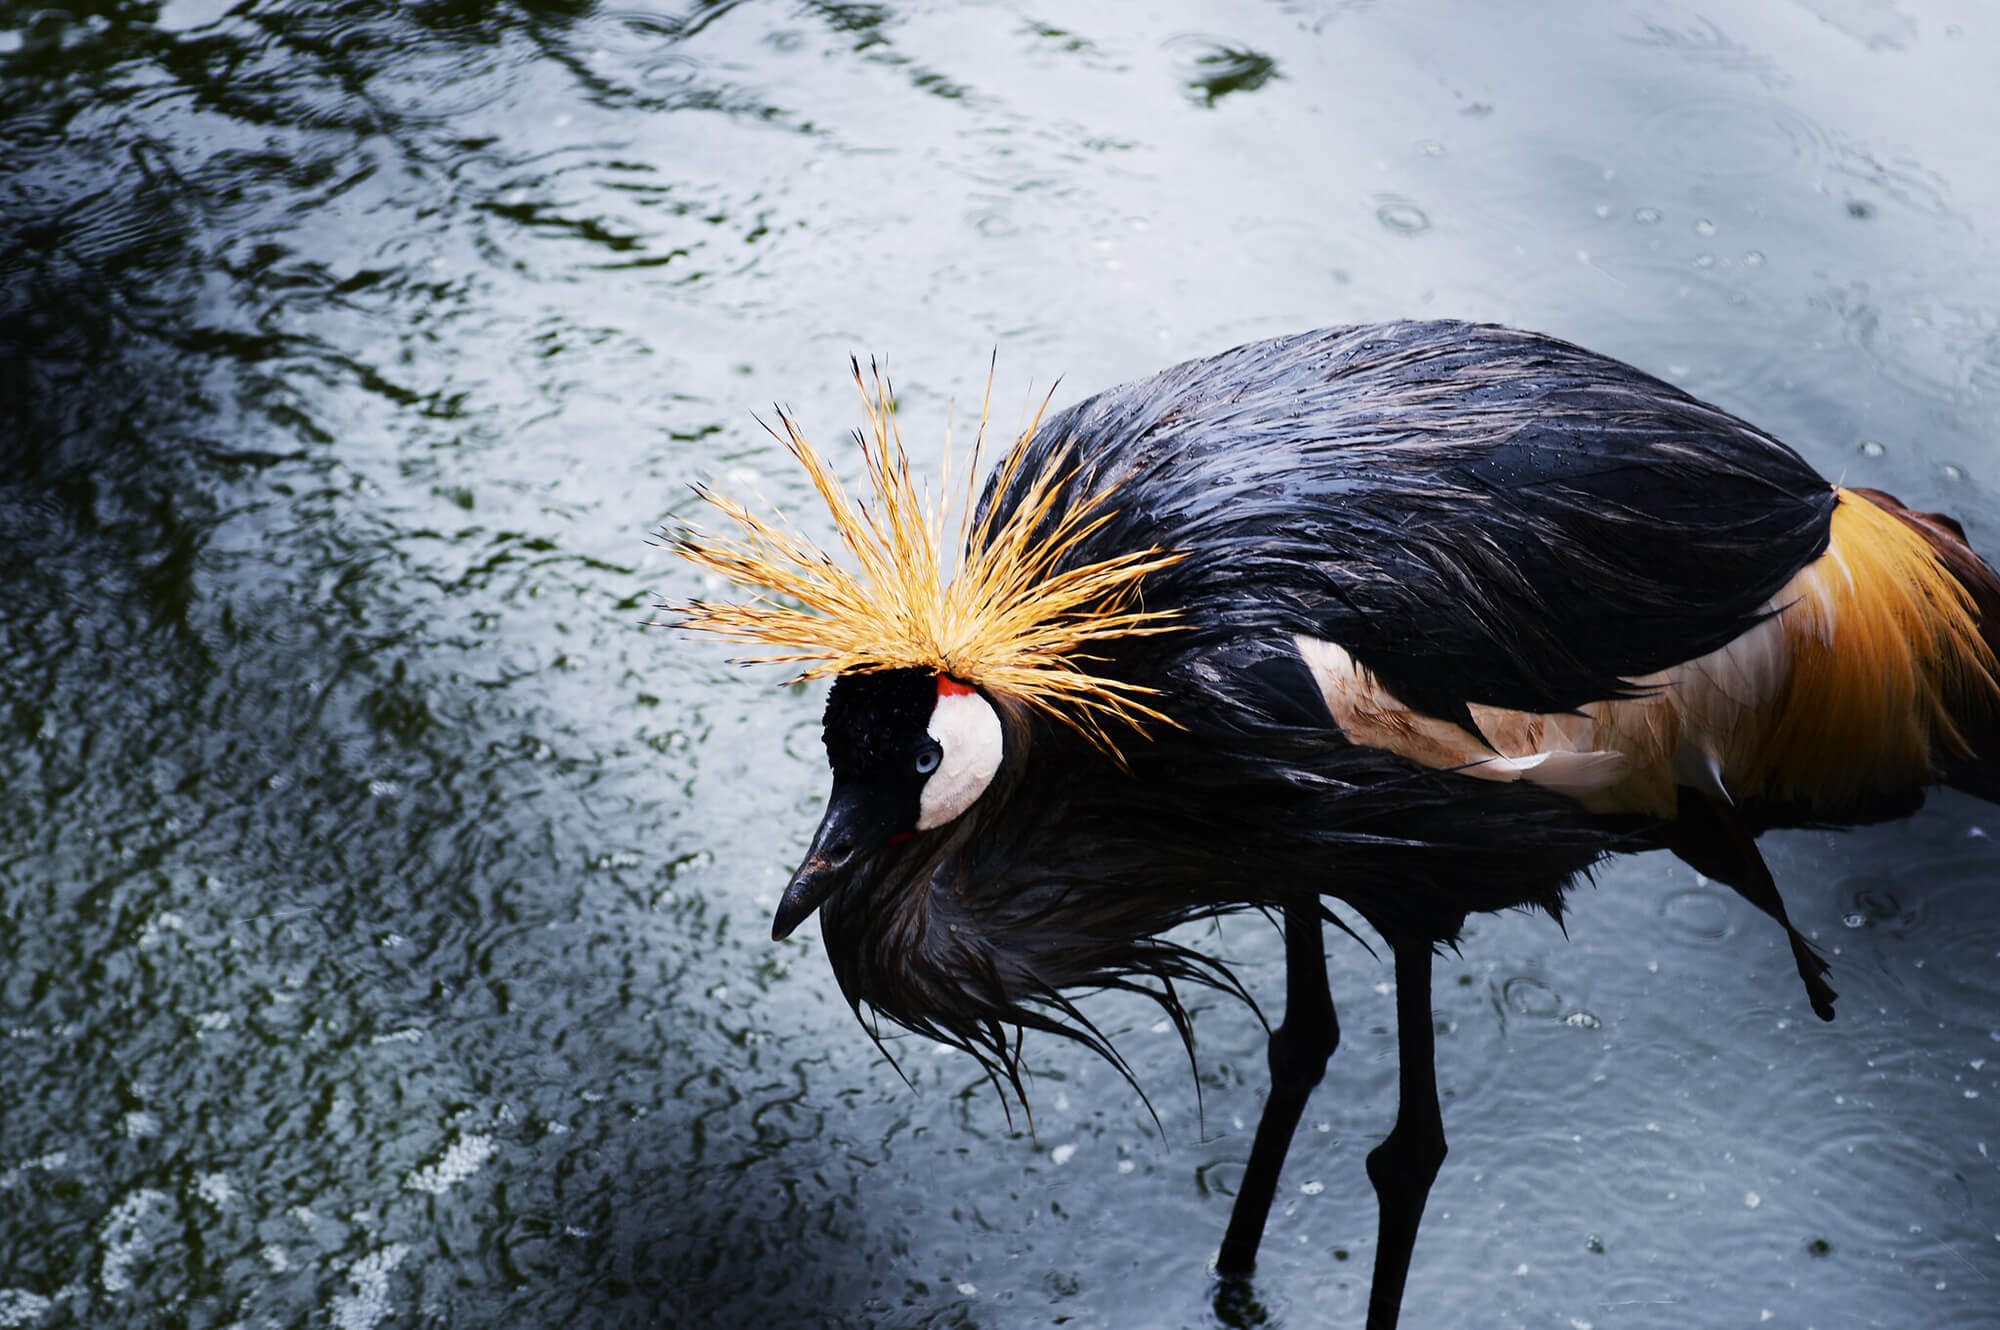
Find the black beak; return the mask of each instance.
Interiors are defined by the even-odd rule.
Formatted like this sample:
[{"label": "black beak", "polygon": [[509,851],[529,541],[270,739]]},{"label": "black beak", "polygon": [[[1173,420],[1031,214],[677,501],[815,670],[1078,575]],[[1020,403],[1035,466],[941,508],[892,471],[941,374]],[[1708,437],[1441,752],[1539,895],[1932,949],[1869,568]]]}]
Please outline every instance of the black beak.
[{"label": "black beak", "polygon": [[783,940],[810,916],[834,890],[846,882],[861,859],[888,839],[891,829],[883,806],[887,801],[869,787],[836,783],[829,798],[828,806],[803,863],[793,875],[779,903],[773,923],[772,939]]}]

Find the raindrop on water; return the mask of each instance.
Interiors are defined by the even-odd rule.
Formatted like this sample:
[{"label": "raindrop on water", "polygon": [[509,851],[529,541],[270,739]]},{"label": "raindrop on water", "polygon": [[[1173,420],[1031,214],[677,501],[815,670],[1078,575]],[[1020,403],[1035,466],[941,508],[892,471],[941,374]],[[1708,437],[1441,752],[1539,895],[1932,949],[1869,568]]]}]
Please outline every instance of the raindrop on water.
[{"label": "raindrop on water", "polygon": [[1415,235],[1428,230],[1431,224],[1427,214],[1410,201],[1398,199],[1386,199],[1377,206],[1376,215],[1379,222],[1385,227],[1400,234]]},{"label": "raindrop on water", "polygon": [[1508,1008],[1518,1015],[1527,1016],[1552,1017],[1556,1014],[1560,1000],[1555,992],[1539,980],[1525,976],[1517,976],[1506,981],[1502,991]]},{"label": "raindrop on water", "polygon": [[1662,917],[1679,932],[1696,939],[1707,940],[1723,937],[1728,933],[1728,908],[1716,893],[1697,889],[1678,893],[1668,898],[1661,907]]}]

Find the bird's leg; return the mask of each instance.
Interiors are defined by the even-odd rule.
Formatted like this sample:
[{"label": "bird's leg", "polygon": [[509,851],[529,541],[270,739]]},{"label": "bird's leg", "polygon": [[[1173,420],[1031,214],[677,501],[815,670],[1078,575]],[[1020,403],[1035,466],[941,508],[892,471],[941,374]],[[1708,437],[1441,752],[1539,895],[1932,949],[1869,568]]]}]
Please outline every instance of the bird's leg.
[{"label": "bird's leg", "polygon": [[1243,1276],[1251,1271],[1284,1160],[1301,1114],[1340,1038],[1326,977],[1319,908],[1314,902],[1287,906],[1284,913],[1287,969],[1286,1008],[1282,1022],[1270,1035],[1267,1052],[1271,1086],[1217,1262],[1217,1271],[1226,1276]]},{"label": "bird's leg", "polygon": [[1399,1113],[1390,1135],[1367,1157],[1367,1171],[1379,1198],[1378,1244],[1366,1324],[1367,1330],[1394,1330],[1417,1232],[1430,1187],[1447,1152],[1437,1095],[1430,987],[1432,950],[1428,940],[1395,943],[1399,1053]]},{"label": "bird's leg", "polygon": [[[1735,851],[1734,871],[1717,877],[1783,927],[1814,1013],[1826,1022],[1834,1019],[1834,1002],[1838,995],[1825,978],[1829,965],[1794,926],[1773,877],[1750,834],[1732,808],[1711,796],[1701,796],[1695,807]],[[1681,808],[1688,809],[1690,801],[1686,793],[1681,794]]]}]

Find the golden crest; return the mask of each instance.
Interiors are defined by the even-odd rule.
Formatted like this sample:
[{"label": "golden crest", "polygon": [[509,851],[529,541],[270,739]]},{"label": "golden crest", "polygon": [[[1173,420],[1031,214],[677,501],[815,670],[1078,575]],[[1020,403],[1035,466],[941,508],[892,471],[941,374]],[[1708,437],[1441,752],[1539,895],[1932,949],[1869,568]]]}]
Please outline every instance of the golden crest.
[{"label": "golden crest", "polygon": [[1082,500],[1063,497],[1069,448],[1055,449],[1037,476],[1020,476],[1041,413],[1016,437],[997,469],[994,493],[1020,495],[997,520],[993,510],[973,518],[991,382],[964,483],[955,495],[948,437],[941,500],[915,482],[899,432],[893,390],[874,366],[872,393],[856,360],[852,366],[869,427],[855,434],[866,467],[870,498],[861,502],[849,495],[824,457],[782,408],[773,434],[804,468],[827,508],[850,566],[843,566],[779,513],[767,520],[712,486],[696,486],[696,493],[735,526],[722,537],[688,526],[674,537],[678,552],[696,565],[760,593],[740,604],[697,600],[674,607],[680,626],[778,649],[742,658],[745,663],[807,664],[795,681],[898,668],[924,668],[1020,700],[1112,747],[1102,725],[1111,718],[1131,724],[1167,719],[1139,699],[1152,689],[1089,673],[1091,642],[1175,631],[1171,613],[1135,608],[1142,579],[1183,557],[1154,547],[1066,567],[1064,560],[1115,515],[1116,480],[1094,486]]}]

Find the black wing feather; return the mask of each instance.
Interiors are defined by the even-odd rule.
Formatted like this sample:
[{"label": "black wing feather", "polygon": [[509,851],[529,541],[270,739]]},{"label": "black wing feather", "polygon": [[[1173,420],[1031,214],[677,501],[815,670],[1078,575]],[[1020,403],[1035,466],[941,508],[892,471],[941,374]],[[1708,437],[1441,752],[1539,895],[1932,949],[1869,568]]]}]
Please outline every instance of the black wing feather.
[{"label": "black wing feather", "polygon": [[[1744,422],[1630,367],[1551,338],[1481,324],[1415,322],[1327,330],[1255,343],[1090,398],[1047,420],[1032,442],[1025,478],[1060,451],[1073,500],[1116,482],[1115,517],[1067,557],[1079,562],[1149,546],[1183,551],[1186,559],[1147,580],[1146,607],[1178,610],[1194,633],[1224,640],[1308,633],[1340,643],[1412,707],[1468,724],[1467,702],[1546,712],[1632,692],[1630,680],[1716,649],[1758,622],[1770,597],[1826,547],[1835,491],[1790,449]],[[1021,483],[981,505],[1018,503]]]}]

